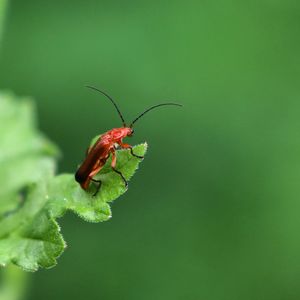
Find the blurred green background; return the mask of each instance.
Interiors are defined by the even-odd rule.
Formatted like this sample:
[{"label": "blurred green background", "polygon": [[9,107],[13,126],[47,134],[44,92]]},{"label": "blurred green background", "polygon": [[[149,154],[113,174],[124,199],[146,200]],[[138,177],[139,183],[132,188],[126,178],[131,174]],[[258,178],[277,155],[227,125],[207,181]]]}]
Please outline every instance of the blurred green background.
[{"label": "blurred green background", "polygon": [[0,88],[12,90],[19,95],[31,95],[36,99],[41,129],[63,150],[59,172],[74,172],[84,156],[85,150],[92,137],[121,124],[111,104],[104,98],[84,88],[84,84],[92,84],[109,92],[116,99],[129,122],[147,106],[168,100],[184,103],[184,109],[164,108],[148,115],[137,124],[132,144],[147,140],[150,147],[146,158],[130,185],[128,192],[113,204],[113,218],[104,224],[88,224],[71,214],[59,220],[68,248],[55,268],[34,273],[28,299],[107,299],[145,300],[160,299],[250,300],[257,299],[300,299],[300,200],[300,150],[300,3],[296,0],[287,0],[147,1],[66,1],[54,1],[15,0],[10,2],[0,58]]}]

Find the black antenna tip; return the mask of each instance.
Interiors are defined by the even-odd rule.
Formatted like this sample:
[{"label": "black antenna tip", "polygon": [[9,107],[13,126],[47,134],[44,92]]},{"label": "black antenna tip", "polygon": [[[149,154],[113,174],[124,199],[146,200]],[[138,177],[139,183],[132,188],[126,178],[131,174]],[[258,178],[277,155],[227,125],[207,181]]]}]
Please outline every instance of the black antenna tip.
[{"label": "black antenna tip", "polygon": [[181,104],[170,102],[166,103],[162,103],[152,106],[151,107],[147,109],[143,112],[137,117],[132,121],[129,127],[131,127],[132,129],[133,124],[137,121],[148,112],[151,110],[161,106],[165,106],[170,105],[182,107],[183,105]]},{"label": "black antenna tip", "polygon": [[174,105],[182,107],[185,106],[183,104],[175,103],[165,103],[167,104]]},{"label": "black antenna tip", "polygon": [[85,85],[84,87],[96,90],[99,90],[95,87],[90,85]]}]

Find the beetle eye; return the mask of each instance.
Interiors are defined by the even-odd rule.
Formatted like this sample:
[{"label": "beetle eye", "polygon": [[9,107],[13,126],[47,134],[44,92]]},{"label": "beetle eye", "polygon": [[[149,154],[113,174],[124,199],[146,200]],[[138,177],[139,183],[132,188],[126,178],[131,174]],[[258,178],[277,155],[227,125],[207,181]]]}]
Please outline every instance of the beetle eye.
[{"label": "beetle eye", "polygon": [[132,137],[134,133],[134,129],[133,131],[132,129],[128,136],[131,137]]}]

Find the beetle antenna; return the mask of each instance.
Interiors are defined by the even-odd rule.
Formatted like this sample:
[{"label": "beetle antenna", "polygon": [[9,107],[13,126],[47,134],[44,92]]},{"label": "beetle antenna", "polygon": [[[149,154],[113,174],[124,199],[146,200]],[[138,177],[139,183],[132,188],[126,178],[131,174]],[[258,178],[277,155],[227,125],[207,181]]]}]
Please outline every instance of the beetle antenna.
[{"label": "beetle antenna", "polygon": [[121,113],[117,105],[113,99],[108,94],[103,91],[102,91],[95,87],[91,86],[89,86],[87,85],[86,87],[94,90],[99,92],[105,96],[112,102],[116,109],[122,121],[124,127],[126,127],[126,124],[122,114]]},{"label": "beetle antenna", "polygon": [[132,128],[133,124],[137,121],[144,115],[151,110],[158,107],[162,106],[171,105],[178,106],[182,107],[183,105],[175,103],[163,103],[161,104],[155,105],[147,109],[132,121],[129,127]]}]

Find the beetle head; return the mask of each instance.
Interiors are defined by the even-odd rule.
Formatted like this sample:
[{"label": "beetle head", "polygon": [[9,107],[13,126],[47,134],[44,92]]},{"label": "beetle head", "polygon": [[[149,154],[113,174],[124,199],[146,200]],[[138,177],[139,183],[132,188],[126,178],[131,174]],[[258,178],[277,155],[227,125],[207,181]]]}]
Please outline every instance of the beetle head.
[{"label": "beetle head", "polygon": [[129,137],[132,137],[134,133],[134,129],[129,127],[128,128],[127,126],[128,130],[127,136]]}]

